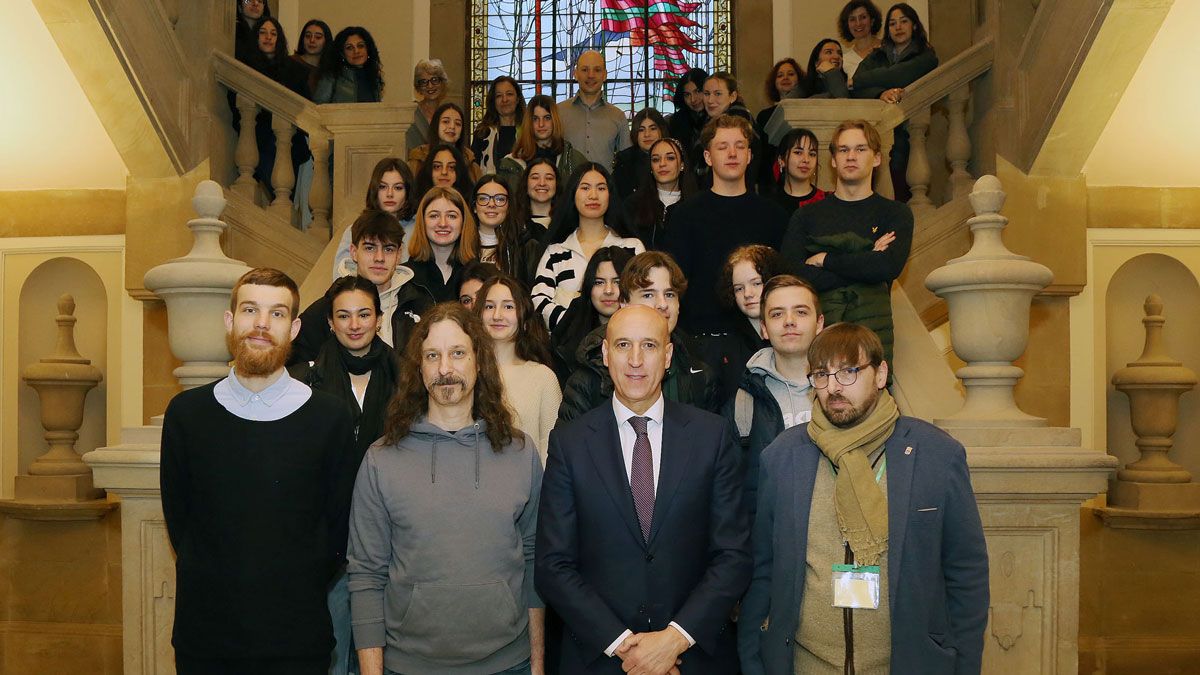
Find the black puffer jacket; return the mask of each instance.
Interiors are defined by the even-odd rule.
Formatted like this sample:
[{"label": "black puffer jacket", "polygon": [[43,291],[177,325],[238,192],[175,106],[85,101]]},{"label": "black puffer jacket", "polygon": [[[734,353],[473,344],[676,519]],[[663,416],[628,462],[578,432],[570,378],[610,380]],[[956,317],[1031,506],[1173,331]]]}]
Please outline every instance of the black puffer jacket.
[{"label": "black puffer jacket", "polygon": [[778,403],[767,387],[765,375],[744,368],[742,380],[739,389],[746,391],[753,399],[753,412],[748,436],[742,436],[741,430],[737,428],[736,411],[736,392],[724,405],[722,414],[729,422],[730,427],[738,437],[743,451],[742,466],[745,472],[743,487],[743,497],[752,521],[757,507],[757,486],[761,453],[784,429],[783,415]]},{"label": "black puffer jacket", "polygon": [[[613,384],[607,368],[603,362],[602,347],[606,326],[599,326],[581,341],[577,354],[578,368],[566,379],[558,420],[560,424],[574,419],[602,404],[612,396]],[[674,348],[672,361],[662,382],[662,388],[665,398],[676,402],[690,405],[712,412],[719,412],[719,375],[695,356],[696,350],[689,347],[690,339],[681,331],[677,330],[670,336]]]}]

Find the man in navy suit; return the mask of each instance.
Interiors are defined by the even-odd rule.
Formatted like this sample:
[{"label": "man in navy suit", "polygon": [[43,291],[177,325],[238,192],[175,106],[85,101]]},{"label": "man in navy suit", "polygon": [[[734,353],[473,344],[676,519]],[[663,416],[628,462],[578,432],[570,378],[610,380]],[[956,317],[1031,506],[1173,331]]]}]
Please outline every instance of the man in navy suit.
[{"label": "man in navy suit", "polygon": [[987,551],[962,445],[937,428],[915,418],[901,417],[886,388],[887,368],[880,339],[865,326],[843,323],[826,328],[809,347],[810,380],[819,399],[810,423],[786,430],[763,451],[753,540],[754,568],[751,585],[742,603],[738,631],[742,670],[746,675],[808,673],[979,674],[989,604]]},{"label": "man in navy suit", "polygon": [[649,306],[625,306],[610,319],[602,349],[614,386],[614,396],[597,408],[552,431],[539,513],[535,576],[537,590],[564,620],[560,666],[563,673],[705,674],[726,675],[737,671],[736,632],[729,615],[748,584],[750,569],[748,521],[742,501],[738,451],[726,422],[721,417],[663,399],[661,383],[673,353],[666,320]]}]

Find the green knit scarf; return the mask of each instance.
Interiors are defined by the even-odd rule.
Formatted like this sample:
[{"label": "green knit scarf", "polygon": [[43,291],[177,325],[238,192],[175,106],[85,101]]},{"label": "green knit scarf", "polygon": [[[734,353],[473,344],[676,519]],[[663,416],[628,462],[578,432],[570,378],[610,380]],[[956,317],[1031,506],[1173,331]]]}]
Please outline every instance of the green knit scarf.
[{"label": "green knit scarf", "polygon": [[885,388],[881,393],[873,411],[852,427],[840,428],[830,422],[820,405],[814,406],[808,429],[809,435],[822,452],[838,469],[835,484],[835,503],[839,526],[842,534],[854,553],[856,562],[861,565],[878,565],[888,546],[888,516],[886,495],[876,481],[872,471],[869,456],[881,447],[893,433],[899,412],[894,400]]}]

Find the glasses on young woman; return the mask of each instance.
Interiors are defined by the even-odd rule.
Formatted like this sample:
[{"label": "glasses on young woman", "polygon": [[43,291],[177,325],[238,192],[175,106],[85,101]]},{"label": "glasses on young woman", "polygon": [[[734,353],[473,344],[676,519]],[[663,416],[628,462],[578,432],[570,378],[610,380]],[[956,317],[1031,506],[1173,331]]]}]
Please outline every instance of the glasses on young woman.
[{"label": "glasses on young woman", "polygon": [[497,206],[503,206],[507,204],[509,196],[501,194],[492,195],[486,194],[478,194],[475,199],[477,206],[487,206],[493,204]]}]

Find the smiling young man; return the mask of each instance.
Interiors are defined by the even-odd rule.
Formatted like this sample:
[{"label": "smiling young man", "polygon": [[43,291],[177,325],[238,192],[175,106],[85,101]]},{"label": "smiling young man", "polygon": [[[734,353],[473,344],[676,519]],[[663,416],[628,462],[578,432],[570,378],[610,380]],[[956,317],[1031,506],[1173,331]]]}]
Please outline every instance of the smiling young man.
[{"label": "smiling young man", "polygon": [[346,478],[354,442],[353,422],[345,404],[290,377],[284,367],[291,341],[299,330],[297,285],[283,273],[261,267],[244,274],[233,288],[230,309],[224,315],[228,346],[235,362],[227,378],[185,391],[173,398],[164,417],[161,450],[161,488],[163,515],[176,555],[177,590],[173,638],[179,675],[325,674],[334,644],[325,592],[345,552],[348,498]]},{"label": "smiling young man", "polygon": [[819,300],[812,286],[798,277],[784,274],[771,277],[762,289],[760,300],[762,336],[771,343],[750,357],[735,397],[726,404],[724,414],[737,431],[745,453],[744,465],[746,478],[744,492],[751,517],[755,513],[760,453],[784,430],[810,421],[812,408],[812,389],[808,380],[808,352],[810,344],[824,326]]},{"label": "smiling young man", "polygon": [[980,672],[989,601],[987,549],[962,445],[926,421],[902,416],[885,388],[888,367],[879,338],[864,326],[842,323],[826,327],[808,347],[809,379],[818,396],[810,422],[786,430],[762,452],[758,504],[753,530],[754,570],[751,585],[742,603],[738,627],[742,672],[748,675],[790,675],[794,673],[920,673],[930,675],[961,675]]},{"label": "smiling young man", "polygon": [[578,87],[578,94],[558,103],[558,113],[562,124],[565,139],[590,161],[598,163],[608,169],[612,170],[615,154],[631,145],[628,122],[624,112],[605,100],[603,89],[607,74],[604,58],[599,52],[590,50],[582,53],[576,62],[574,74]]},{"label": "smiling young man", "polygon": [[[365,278],[375,285],[380,298],[382,311],[378,331],[380,337],[388,346],[403,347],[395,344],[397,336],[403,340],[414,321],[413,317],[426,307],[433,304],[433,298],[426,293],[419,293],[407,283],[415,276],[409,267],[398,266],[404,241],[404,228],[392,214],[377,210],[366,210],[359,216],[351,227],[350,255],[356,264],[357,275]],[[319,351],[333,335],[327,318],[331,315],[332,296],[336,283],[336,279],[325,294],[313,303],[300,315],[301,327],[288,361],[289,366],[314,361]]]},{"label": "smiling young man", "polygon": [[701,358],[710,363],[721,363],[724,338],[733,320],[743,320],[717,302],[716,291],[723,266],[730,253],[740,245],[761,244],[778,249],[787,221],[787,214],[775,204],[755,194],[747,188],[746,173],[751,162],[755,134],[749,121],[737,115],[722,115],[707,123],[700,137],[706,163],[713,169],[713,187],[681,202],[672,210],[666,230],[664,248],[676,261],[694,290],[683,302],[683,325],[699,344]]},{"label": "smiling young man", "polygon": [[558,672],[727,675],[738,671],[731,611],[745,587],[749,569],[747,521],[743,507],[738,455],[726,423],[718,416],[666,399],[661,382],[674,357],[666,319],[652,307],[632,305],[618,309],[606,326],[603,354],[613,385],[613,397],[575,421],[558,425],[552,433],[540,505],[536,549],[536,582],[539,593],[565,621]]},{"label": "smiling young man", "polygon": [[872,179],[882,160],[880,135],[866,120],[846,120],[835,129],[830,145],[832,167],[837,174],[837,189],[823,200],[800,209],[793,214],[781,247],[781,255],[787,269],[811,282],[818,292],[827,323],[847,321],[865,325],[879,335],[883,345],[885,361],[892,358],[893,328],[890,294],[891,283],[902,273],[910,252],[913,232],[913,215],[908,205],[883,197],[873,191]]}]

